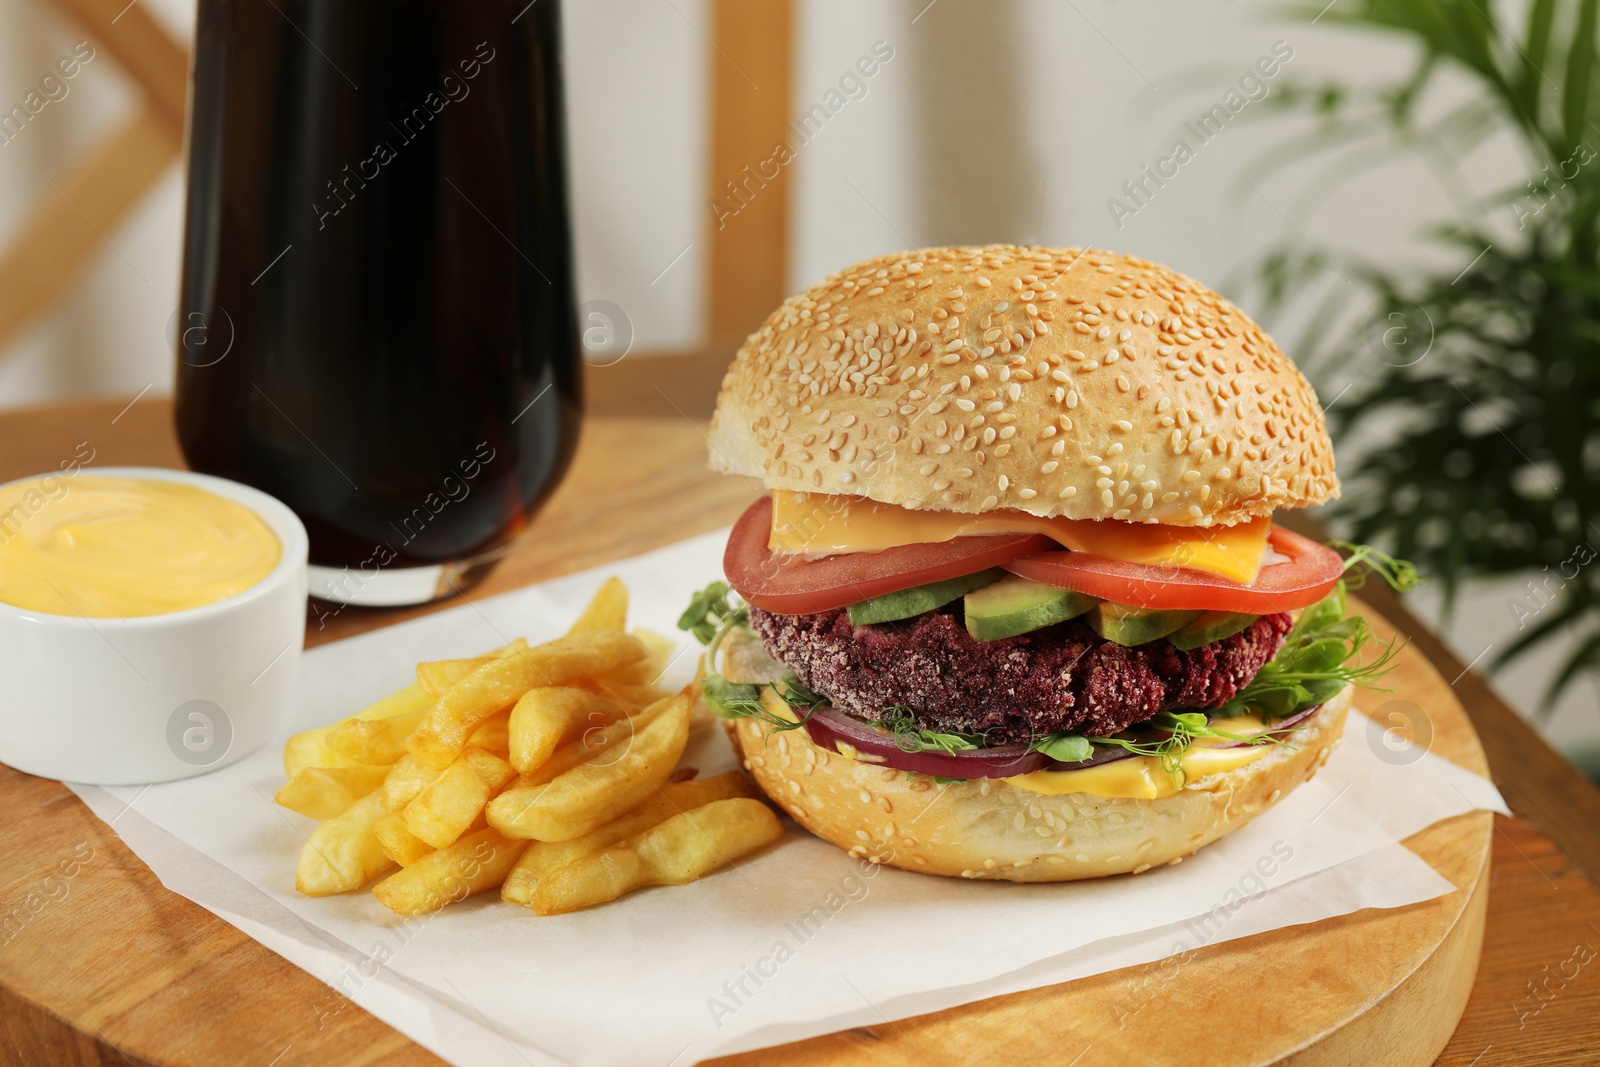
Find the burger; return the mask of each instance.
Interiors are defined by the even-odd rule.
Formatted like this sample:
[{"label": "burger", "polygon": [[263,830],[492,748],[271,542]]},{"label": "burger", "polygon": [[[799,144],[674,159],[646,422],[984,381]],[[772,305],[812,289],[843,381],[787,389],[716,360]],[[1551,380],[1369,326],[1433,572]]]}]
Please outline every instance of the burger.
[{"label": "burger", "polygon": [[1404,585],[1415,572],[1366,548],[1324,546],[1274,523],[1275,514],[1337,497],[1333,452],[1313,388],[1252,320],[1209,288],[1152,262],[1096,250],[986,245],[902,252],[856,264],[785,302],[740,349],[722,384],[709,435],[712,468],[759,482],[766,492],[734,524],[724,556],[725,579],[698,593],[679,623],[707,643],[703,691],[750,773],[774,802],[809,830],[860,858],[924,873],[979,879],[1062,881],[1141,871],[1180,860],[1271,807],[1317,771],[1341,737],[1354,683],[1382,671],[1394,649],[1363,655],[1369,628],[1345,612],[1345,573],[1358,561]]}]

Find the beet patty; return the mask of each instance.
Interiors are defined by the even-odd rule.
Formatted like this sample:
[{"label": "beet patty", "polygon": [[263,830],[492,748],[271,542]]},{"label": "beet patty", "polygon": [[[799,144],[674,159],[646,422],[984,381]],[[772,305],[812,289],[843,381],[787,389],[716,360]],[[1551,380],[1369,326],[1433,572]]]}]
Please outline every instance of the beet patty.
[{"label": "beet patty", "polygon": [[827,697],[836,709],[873,721],[888,707],[907,706],[919,728],[986,735],[989,745],[1026,741],[1044,734],[1069,731],[1092,736],[1110,736],[1165,710],[1217,707],[1229,701],[1276,653],[1292,623],[1287,613],[1264,616],[1236,635],[1190,651],[1178,650],[1163,639],[1131,648],[1105,640],[1077,619],[1001,641],[978,642],[965,631],[959,603],[899,622],[854,626],[843,609],[803,615],[780,615],[751,607],[751,624],[769,654],[792,669],[807,688]]}]

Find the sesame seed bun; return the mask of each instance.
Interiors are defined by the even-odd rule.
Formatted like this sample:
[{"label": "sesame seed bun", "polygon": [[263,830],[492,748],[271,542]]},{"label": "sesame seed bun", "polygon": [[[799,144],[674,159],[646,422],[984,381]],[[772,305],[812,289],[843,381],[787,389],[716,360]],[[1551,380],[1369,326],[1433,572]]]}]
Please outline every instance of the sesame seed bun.
[{"label": "sesame seed bun", "polygon": [[[812,741],[805,728],[779,732],[753,718],[724,722],[746,769],[774,802],[811,832],[856,856],[913,871],[956,877],[1029,882],[1070,881],[1145,870],[1177,861],[1252,820],[1316,773],[1341,737],[1353,692],[1348,685],[1291,735],[1289,742],[1234,770],[1194,778],[1176,795],[1154,800],[1107,798],[1081,793],[1045,796],[994,778],[943,785],[924,775],[906,773],[847,758]],[[757,647],[728,649],[730,676],[738,676],[737,660],[760,663],[760,645],[743,636],[729,639]]]},{"label": "sesame seed bun", "polygon": [[722,384],[710,435],[712,468],[759,478],[771,489],[851,494],[905,507],[971,513],[1010,507],[1043,516],[1141,521],[1183,526],[1229,525],[1284,509],[1320,504],[1339,494],[1331,446],[1314,391],[1277,346],[1243,312],[1202,284],[1144,260],[1102,251],[995,245],[906,251],[856,264],[786,301],[740,349]]}]

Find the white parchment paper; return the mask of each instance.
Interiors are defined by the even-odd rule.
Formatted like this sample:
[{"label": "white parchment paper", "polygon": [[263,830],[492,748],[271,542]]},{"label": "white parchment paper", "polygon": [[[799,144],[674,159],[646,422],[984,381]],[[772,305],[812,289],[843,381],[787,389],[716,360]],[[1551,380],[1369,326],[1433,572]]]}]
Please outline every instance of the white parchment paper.
[{"label": "white parchment paper", "polygon": [[[1178,950],[1370,908],[1404,906],[1449,892],[1452,886],[1396,842],[1441,819],[1472,810],[1507,810],[1492,784],[1431,754],[1397,745],[1360,715],[1351,715],[1342,744],[1317,777],[1257,820],[1178,866],[1088,883],[1019,886],[940,879],[866,865],[796,829],[781,845],[689,886],[649,890],[589,911],[542,919],[487,894],[423,918],[399,919],[367,893],[310,900],[293,891],[294,859],[313,824],[270,803],[283,777],[276,743],[227,769],[187,781],[140,788],[74,787],[171,889],[204,906],[448,1060],[458,1063],[674,1064],[894,1019],[1162,958]],[[519,635],[537,642],[560,634],[606,575],[619,574],[634,594],[630,622],[668,633],[691,592],[719,574],[723,531],[588,572],[458,607],[308,652],[289,733],[334,720],[405,684],[418,660],[470,655]],[[721,730],[701,730],[685,759],[710,774],[734,765]],[[304,1009],[325,1022],[343,1009],[332,993]],[[693,668],[690,641],[670,673],[685,678]]]}]

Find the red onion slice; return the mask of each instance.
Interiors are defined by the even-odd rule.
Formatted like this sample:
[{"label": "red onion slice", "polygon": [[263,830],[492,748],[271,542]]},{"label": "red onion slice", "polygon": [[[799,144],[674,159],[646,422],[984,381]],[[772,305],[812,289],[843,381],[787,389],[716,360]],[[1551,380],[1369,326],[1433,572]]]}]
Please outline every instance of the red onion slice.
[{"label": "red onion slice", "polygon": [[[817,707],[803,726],[814,743],[836,753],[840,742],[852,747],[861,759],[875,766],[941,777],[965,779],[1014,777],[1040,770],[1079,770],[1132,757],[1136,754],[1117,747],[1096,745],[1090,759],[1075,763],[1056,761],[1022,743],[988,747],[953,753],[935,750],[907,751],[898,744],[894,736],[823,704]],[[1315,713],[1320,705],[1304,710],[1277,723],[1261,736],[1281,737]],[[1250,741],[1222,743],[1219,748],[1240,747]]]},{"label": "red onion slice", "polygon": [[829,750],[838,751],[840,741],[854,748],[858,758],[877,766],[943,777],[970,779],[1010,777],[1036,771],[1051,761],[1043,754],[1020,744],[980,748],[958,753],[938,751],[907,751],[899,746],[892,735],[878,730],[827,705],[820,705],[806,721],[805,728],[814,742]]}]

